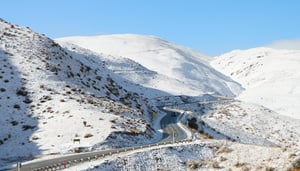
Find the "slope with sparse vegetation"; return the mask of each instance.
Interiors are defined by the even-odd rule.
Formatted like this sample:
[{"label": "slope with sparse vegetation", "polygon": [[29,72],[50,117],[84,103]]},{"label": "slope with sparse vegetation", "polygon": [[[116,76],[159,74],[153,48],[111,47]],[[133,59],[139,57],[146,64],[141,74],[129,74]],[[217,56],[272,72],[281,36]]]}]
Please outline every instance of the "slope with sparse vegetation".
[{"label": "slope with sparse vegetation", "polygon": [[[118,132],[128,132],[127,142],[131,142],[130,137],[141,136],[142,141],[148,141],[156,135],[152,127],[153,120],[152,115],[155,109],[136,93],[127,90],[121,84],[122,80],[99,63],[95,63],[80,55],[72,56],[52,40],[42,35],[32,32],[29,28],[25,28],[0,20],[0,37],[0,102],[1,128],[0,141],[1,161],[13,161],[23,157],[25,161],[37,155],[59,153],[66,153],[79,145],[74,140],[80,141],[81,146],[96,146],[100,148],[98,144]],[[117,145],[122,146],[127,143]],[[134,143],[142,143],[138,141]]]}]

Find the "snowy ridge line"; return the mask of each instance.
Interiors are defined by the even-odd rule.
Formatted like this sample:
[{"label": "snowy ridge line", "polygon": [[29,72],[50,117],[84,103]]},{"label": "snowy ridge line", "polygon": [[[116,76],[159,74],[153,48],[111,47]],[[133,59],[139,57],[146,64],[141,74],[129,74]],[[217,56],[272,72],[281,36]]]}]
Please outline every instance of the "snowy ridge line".
[{"label": "snowy ridge line", "polygon": [[211,129],[217,133],[222,135],[228,137],[228,138],[241,143],[248,144],[258,145],[262,146],[277,147],[277,145],[264,138],[258,137],[251,134],[248,134],[242,131],[236,129],[230,126],[226,125],[225,124],[216,122],[204,117],[202,117],[202,121],[206,124],[205,127],[207,127]]}]

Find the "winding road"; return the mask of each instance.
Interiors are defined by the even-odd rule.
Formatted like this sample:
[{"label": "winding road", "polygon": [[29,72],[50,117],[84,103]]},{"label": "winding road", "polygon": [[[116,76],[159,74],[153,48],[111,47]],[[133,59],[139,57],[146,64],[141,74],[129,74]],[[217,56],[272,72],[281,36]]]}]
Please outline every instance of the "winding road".
[{"label": "winding road", "polygon": [[[105,157],[106,156],[123,152],[131,151],[139,149],[162,145],[185,141],[188,137],[186,133],[177,123],[178,118],[180,115],[179,113],[162,108],[164,107],[159,107],[159,109],[165,112],[166,116],[162,118],[161,123],[161,128],[163,131],[163,137],[159,142],[141,146],[130,147],[115,149],[90,152],[81,153],[69,155],[64,156],[46,160],[33,162],[22,165],[20,171],[27,171],[34,170],[32,171],[47,170],[57,170],[69,167],[83,162]],[[15,167],[7,170],[13,171],[17,171],[16,165]]]}]

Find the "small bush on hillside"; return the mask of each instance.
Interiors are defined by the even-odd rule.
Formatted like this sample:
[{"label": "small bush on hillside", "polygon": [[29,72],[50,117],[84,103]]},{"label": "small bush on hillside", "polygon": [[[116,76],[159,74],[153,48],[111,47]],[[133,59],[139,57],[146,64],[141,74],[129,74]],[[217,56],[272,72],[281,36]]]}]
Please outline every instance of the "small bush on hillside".
[{"label": "small bush on hillside", "polygon": [[293,161],[292,165],[293,171],[300,171],[300,157],[299,157]]},{"label": "small bush on hillside", "polygon": [[198,128],[198,126],[196,122],[197,122],[197,119],[195,118],[190,118],[192,119],[188,119],[188,126],[193,129],[197,130]]},{"label": "small bush on hillside", "polygon": [[32,100],[28,98],[25,98],[24,102],[23,100],[24,103],[28,104],[32,103]]},{"label": "small bush on hillside", "polygon": [[113,119],[109,121],[112,123],[116,123],[116,119]]},{"label": "small bush on hillside", "polygon": [[199,168],[199,164],[197,162],[193,161],[188,161],[187,163],[187,167],[192,170],[194,170],[198,168]]},{"label": "small bush on hillside", "polygon": [[16,109],[20,109],[20,105],[19,104],[15,104],[13,107]]},{"label": "small bush on hillside", "polygon": [[92,134],[88,133],[84,135],[84,138],[89,138],[93,136]]},{"label": "small bush on hillside", "polygon": [[18,122],[16,121],[11,121],[11,124],[14,126],[18,125]]},{"label": "small bush on hillside", "polygon": [[19,89],[18,89],[16,93],[18,96],[27,96],[28,92],[26,91],[24,87],[23,87]]},{"label": "small bush on hillside", "polygon": [[32,136],[31,139],[32,141],[37,140],[40,138],[36,136]]},{"label": "small bush on hillside", "polygon": [[36,127],[34,126],[28,125],[24,125],[22,126],[23,130],[24,131],[25,131],[29,129],[34,129]]},{"label": "small bush on hillside", "polygon": [[44,90],[45,88],[46,87],[42,84],[41,83],[40,88]]},{"label": "small bush on hillside", "polygon": [[96,76],[96,79],[100,81],[101,81],[102,77],[100,76]]}]

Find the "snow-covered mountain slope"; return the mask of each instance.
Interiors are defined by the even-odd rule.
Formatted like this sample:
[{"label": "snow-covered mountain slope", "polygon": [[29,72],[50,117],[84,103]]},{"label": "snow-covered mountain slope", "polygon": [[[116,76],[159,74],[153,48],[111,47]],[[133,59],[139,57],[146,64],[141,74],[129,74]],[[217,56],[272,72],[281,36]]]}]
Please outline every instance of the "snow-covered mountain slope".
[{"label": "snow-covered mountain slope", "polygon": [[[237,94],[242,90],[241,86],[227,77],[213,69],[209,64],[210,58],[190,49],[180,46],[174,44],[153,36],[147,36],[127,34],[121,34],[119,35],[109,35],[86,37],[71,37],[56,39],[56,41],[65,47],[71,50],[76,51],[71,44],[90,50],[103,56],[109,59],[114,58],[128,68],[126,70],[115,68],[119,74],[126,78],[133,73],[135,73],[135,77],[141,78],[145,77],[144,73],[133,69],[132,64],[128,65],[125,59],[127,58],[139,64],[148,69],[147,73],[152,72],[152,76],[146,76],[147,79],[130,79],[138,84],[167,92],[174,95],[192,95],[194,96],[205,93],[214,93],[229,96],[233,96]],[[108,68],[113,68],[115,67],[108,63]],[[77,51],[78,53],[82,53],[82,51]]]},{"label": "snow-covered mountain slope", "polygon": [[[111,55],[107,56],[103,54],[100,55],[89,50],[85,49],[73,44],[67,43],[62,43],[62,44],[66,51],[74,56],[80,56],[84,55],[89,60],[99,64],[100,62],[100,67],[106,68],[118,75],[123,79],[128,80],[124,82],[127,82],[131,86],[125,85],[126,89],[137,93],[147,98],[154,98],[164,96],[169,96],[173,93],[179,92],[173,89],[174,87],[167,86],[170,84],[178,86],[176,87],[184,87],[184,85],[181,81],[170,78],[167,77],[150,70],[128,58],[117,58]],[[163,87],[163,90],[156,89],[156,87]],[[184,88],[183,88],[182,92],[185,92]]]},{"label": "snow-covered mountain slope", "polygon": [[255,49],[233,51],[220,56],[211,62],[212,65],[221,72],[226,74],[241,84],[246,90],[237,97],[242,100],[249,101],[253,103],[257,103],[269,108],[281,114],[300,119],[300,107],[299,103],[300,99],[300,51],[294,50],[279,50],[268,48],[253,48]]},{"label": "snow-covered mountain slope", "polygon": [[[111,135],[115,133],[126,132],[127,137],[139,135],[144,135],[138,143],[149,140],[155,135],[152,128],[152,107],[136,93],[130,91],[125,88],[132,85],[105,68],[101,67],[101,63],[90,61],[86,56],[69,54],[54,41],[42,35],[32,32],[29,28],[25,28],[0,20],[0,131],[0,166],[8,162],[32,159],[38,155],[58,153],[65,153],[78,146],[92,146],[102,148],[101,144]],[[129,144],[119,144],[120,147]],[[80,144],[76,141],[80,140]]]}]

